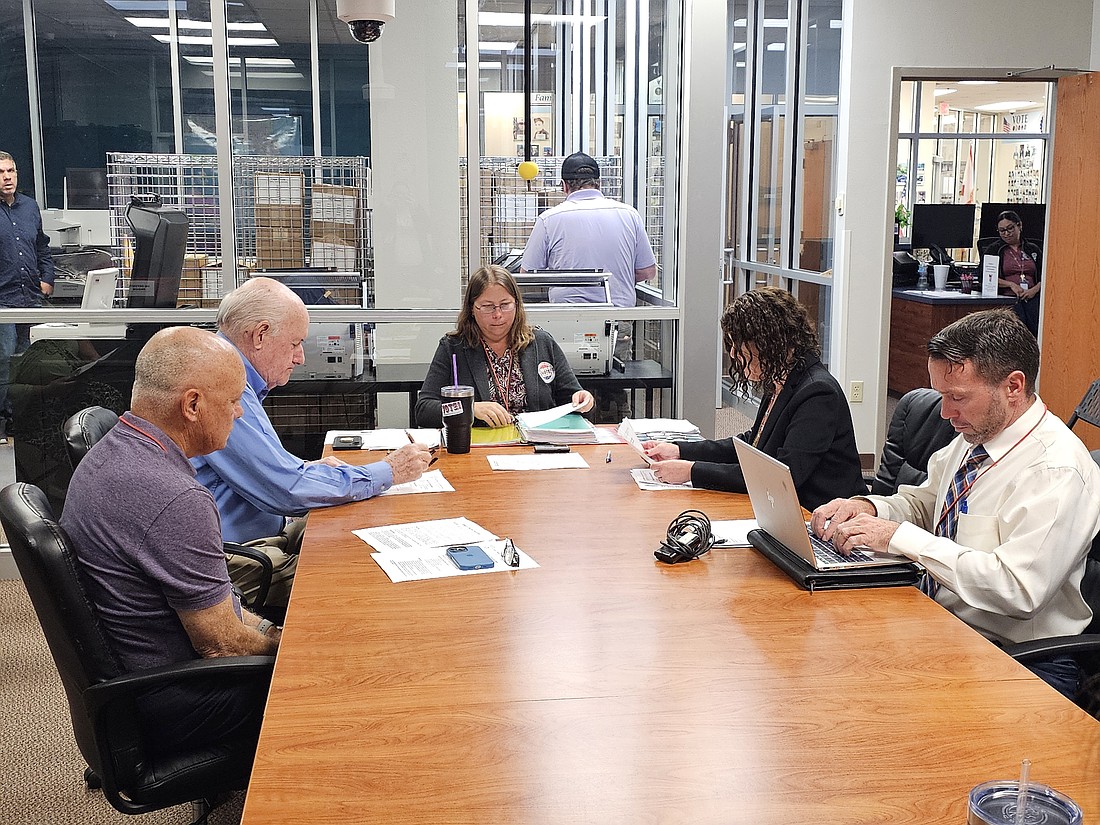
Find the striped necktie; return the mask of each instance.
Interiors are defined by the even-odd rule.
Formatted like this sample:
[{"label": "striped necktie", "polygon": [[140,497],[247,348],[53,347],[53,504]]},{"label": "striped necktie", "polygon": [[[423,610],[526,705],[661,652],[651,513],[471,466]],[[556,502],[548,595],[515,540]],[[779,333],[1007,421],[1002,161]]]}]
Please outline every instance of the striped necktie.
[{"label": "striped necktie", "polygon": [[[979,467],[989,456],[983,445],[979,444],[974,447],[956,472],[948,489],[941,514],[935,529],[935,535],[955,539],[960,512],[965,512],[967,492],[976,479]],[[919,588],[930,596],[934,597],[939,585],[926,571]]]}]

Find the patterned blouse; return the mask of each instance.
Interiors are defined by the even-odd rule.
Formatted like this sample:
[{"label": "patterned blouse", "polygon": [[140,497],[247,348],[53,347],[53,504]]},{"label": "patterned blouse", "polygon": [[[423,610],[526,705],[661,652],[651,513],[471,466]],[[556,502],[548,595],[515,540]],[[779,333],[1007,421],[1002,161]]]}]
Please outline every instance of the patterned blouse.
[{"label": "patterned blouse", "polygon": [[488,374],[490,389],[490,400],[500,404],[512,415],[525,411],[527,402],[527,393],[518,357],[514,357],[513,351],[510,347],[499,357],[489,346],[484,346],[488,367]]}]

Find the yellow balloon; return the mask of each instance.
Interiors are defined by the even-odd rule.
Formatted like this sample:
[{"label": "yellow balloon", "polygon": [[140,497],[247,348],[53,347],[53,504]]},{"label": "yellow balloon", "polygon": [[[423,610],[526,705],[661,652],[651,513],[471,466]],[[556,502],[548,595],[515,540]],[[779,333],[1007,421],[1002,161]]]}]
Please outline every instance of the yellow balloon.
[{"label": "yellow balloon", "polygon": [[537,164],[531,161],[524,161],[518,165],[518,174],[521,179],[529,181],[535,178],[538,174],[538,168]]}]

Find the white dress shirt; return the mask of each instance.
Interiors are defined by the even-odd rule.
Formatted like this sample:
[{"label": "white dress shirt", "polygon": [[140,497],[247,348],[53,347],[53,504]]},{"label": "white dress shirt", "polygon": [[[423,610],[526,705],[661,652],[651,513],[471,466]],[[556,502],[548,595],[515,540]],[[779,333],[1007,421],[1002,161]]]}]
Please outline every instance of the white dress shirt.
[{"label": "white dress shirt", "polygon": [[972,447],[961,436],[929,458],[929,478],[922,486],[901,486],[893,497],[868,496],[880,517],[902,523],[890,542],[890,550],[921,563],[940,584],[935,600],[987,637],[1006,644],[1082,632],[1093,616],[1080,591],[1085,559],[1100,525],[1100,471],[1081,441],[1037,398],[1018,420],[984,445],[990,455],[966,497],[966,512],[960,513],[955,540],[933,534],[952,478]]}]

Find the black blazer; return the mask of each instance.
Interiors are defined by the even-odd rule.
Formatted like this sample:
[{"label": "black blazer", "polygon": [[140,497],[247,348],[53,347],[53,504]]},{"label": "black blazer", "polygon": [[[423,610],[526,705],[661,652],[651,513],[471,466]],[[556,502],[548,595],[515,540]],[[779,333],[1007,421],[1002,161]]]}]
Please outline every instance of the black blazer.
[{"label": "black blazer", "polygon": [[[792,372],[776,400],[757,447],[790,467],[800,502],[804,508],[811,510],[832,499],[866,494],[850,411],[839,384],[816,357]],[[742,493],[747,491],[731,438],[716,441],[678,442],[681,458],[694,462],[690,481],[696,487]],[[752,430],[736,437],[752,444],[771,398],[764,398]]]},{"label": "black blazer", "polygon": [[[474,386],[474,401],[490,401],[488,363],[482,347],[471,348],[457,336],[445,335],[441,339],[420,391],[415,409],[415,418],[418,427],[437,428],[442,427],[441,388],[452,384],[452,355],[457,356],[458,379],[460,385]],[[536,327],[534,342],[520,353],[520,365],[527,393],[527,411],[541,411],[569,402],[573,394],[581,388],[564,354],[551,335]],[[553,368],[553,377],[548,383],[539,376],[539,363],[551,364]]]}]

